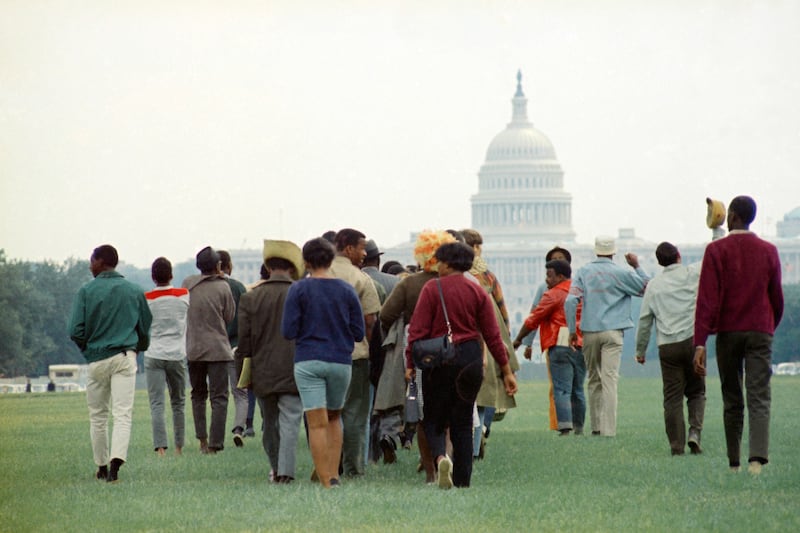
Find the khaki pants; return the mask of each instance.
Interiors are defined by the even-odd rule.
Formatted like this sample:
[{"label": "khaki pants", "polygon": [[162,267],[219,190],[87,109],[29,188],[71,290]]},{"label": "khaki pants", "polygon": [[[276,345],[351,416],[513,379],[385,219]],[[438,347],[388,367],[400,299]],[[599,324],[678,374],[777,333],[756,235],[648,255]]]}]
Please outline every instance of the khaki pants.
[{"label": "khaki pants", "polygon": [[599,431],[601,435],[611,437],[616,435],[617,401],[617,395],[619,372],[623,343],[623,330],[609,330],[598,332],[584,332],[583,337],[584,342],[583,349],[587,373],[587,388],[590,412],[591,428],[593,432]]},{"label": "khaki pants", "polygon": [[[135,351],[130,350],[90,364],[88,369],[87,398],[90,420],[90,434],[95,464],[99,466],[108,465],[110,460],[116,458],[126,461],[130,437],[137,365]],[[109,413],[113,419],[113,432],[109,448]]]}]

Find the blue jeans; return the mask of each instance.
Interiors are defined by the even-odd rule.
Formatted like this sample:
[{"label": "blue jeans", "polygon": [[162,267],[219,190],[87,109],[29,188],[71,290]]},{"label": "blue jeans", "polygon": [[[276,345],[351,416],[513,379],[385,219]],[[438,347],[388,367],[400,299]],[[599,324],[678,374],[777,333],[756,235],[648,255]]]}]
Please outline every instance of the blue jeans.
[{"label": "blue jeans", "polygon": [[568,429],[573,429],[577,432],[582,432],[585,418],[586,404],[584,393],[584,381],[586,374],[586,369],[583,353],[579,350],[574,350],[570,347],[554,346],[548,350],[548,357],[554,392],[554,398],[559,430]]}]

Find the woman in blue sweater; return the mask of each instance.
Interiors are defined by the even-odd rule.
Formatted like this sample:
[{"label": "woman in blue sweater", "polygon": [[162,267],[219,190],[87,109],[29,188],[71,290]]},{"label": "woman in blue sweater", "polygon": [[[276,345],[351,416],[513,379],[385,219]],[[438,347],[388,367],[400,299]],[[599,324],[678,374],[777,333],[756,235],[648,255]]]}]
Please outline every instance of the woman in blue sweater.
[{"label": "woman in blue sweater", "polygon": [[364,318],[359,300],[352,286],[331,276],[329,269],[336,252],[328,241],[318,238],[308,241],[303,248],[303,259],[310,276],[292,285],[287,294],[281,328],[284,337],[295,340],[294,375],[308,423],[309,440],[313,462],[321,483],[327,488],[338,485],[338,466],[341,453],[343,436],[340,418],[351,376],[351,356],[355,343],[361,340],[365,333]]}]

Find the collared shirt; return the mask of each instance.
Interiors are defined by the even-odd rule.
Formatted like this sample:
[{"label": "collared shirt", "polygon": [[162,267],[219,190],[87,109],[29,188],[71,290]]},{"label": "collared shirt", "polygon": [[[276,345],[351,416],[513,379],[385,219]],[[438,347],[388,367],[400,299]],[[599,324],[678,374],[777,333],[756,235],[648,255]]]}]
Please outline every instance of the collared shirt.
[{"label": "collared shirt", "polygon": [[[341,255],[337,255],[332,262],[330,269],[331,274],[336,278],[344,280],[354,288],[361,304],[362,310],[364,316],[379,313],[381,306],[377,291],[372,280],[369,276],[353,265],[349,259]],[[352,360],[367,359],[369,355],[369,345],[366,336],[361,341],[356,343],[352,354]]]},{"label": "collared shirt", "polygon": [[189,291],[185,288],[175,288],[171,286],[164,286],[155,288],[145,294],[153,319],[151,327],[151,342],[145,356],[155,359],[166,360],[183,360],[186,356],[186,319],[189,306]]},{"label": "collared shirt", "polygon": [[653,324],[656,324],[657,342],[658,346],[686,340],[693,336],[695,307],[700,273],[700,263],[685,266],[679,263],[675,263],[664,268],[663,272],[649,281],[643,298],[636,337],[636,355],[644,355],[647,349]]},{"label": "collared shirt", "polygon": [[149,335],[152,316],[144,296],[144,291],[136,285],[126,280],[120,273],[113,271],[103,271],[78,291],[73,304],[69,329],[71,338],[81,350],[88,363],[108,358],[123,351],[131,350],[142,351],[147,350],[150,339]]},{"label": "collared shirt", "polygon": [[632,296],[641,296],[650,278],[641,268],[629,271],[606,257],[597,257],[595,260],[581,267],[573,277],[570,292],[565,303],[565,310],[568,326],[571,333],[576,332],[576,315],[578,302],[582,300],[581,329],[584,333],[633,328],[630,301]]}]

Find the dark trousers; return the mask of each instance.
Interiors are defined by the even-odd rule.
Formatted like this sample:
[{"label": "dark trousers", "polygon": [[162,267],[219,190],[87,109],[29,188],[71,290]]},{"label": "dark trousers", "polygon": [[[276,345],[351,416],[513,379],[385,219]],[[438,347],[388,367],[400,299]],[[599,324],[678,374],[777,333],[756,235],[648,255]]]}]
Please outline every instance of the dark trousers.
[{"label": "dark trousers", "polygon": [[704,413],[706,400],[705,391],[705,378],[695,374],[692,363],[694,354],[693,339],[690,337],[683,341],[658,346],[663,385],[663,404],[665,428],[671,450],[677,453],[683,453],[686,445],[686,430],[683,406],[683,397],[687,399],[688,416],[690,429],[699,435],[703,427]]},{"label": "dark trousers", "polygon": [[[188,363],[190,383],[192,388],[191,394],[192,408],[196,435],[197,439],[208,439],[208,448],[220,450],[224,448],[224,442],[228,400],[229,361],[215,361],[211,362],[197,361]],[[207,428],[206,403],[210,396],[211,418],[210,428]]]},{"label": "dark trousers", "polygon": [[352,361],[352,368],[351,379],[342,412],[343,437],[342,462],[344,474],[349,477],[364,475],[366,471],[366,448],[370,409],[369,386],[369,362],[366,358]]},{"label": "dark trousers", "polygon": [[729,462],[730,466],[738,466],[740,462],[744,415],[743,373],[747,405],[749,429],[749,460],[758,460],[765,464],[768,460],[770,408],[771,404],[771,348],[773,336],[765,333],[749,331],[747,332],[722,332],[717,335],[716,352],[723,399],[724,425]]},{"label": "dark trousers", "polygon": [[483,379],[482,345],[477,341],[467,341],[456,346],[457,356],[452,364],[424,371],[422,375],[424,406],[424,428],[433,459],[446,454],[445,431],[450,428],[450,437],[453,447],[453,482],[456,487],[469,487],[471,478],[473,455],[472,437],[473,425],[472,421],[473,407]]}]

